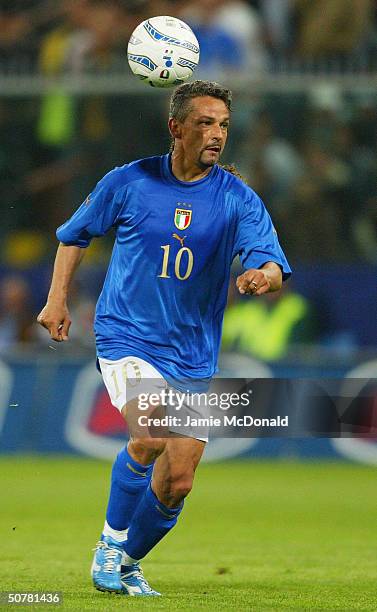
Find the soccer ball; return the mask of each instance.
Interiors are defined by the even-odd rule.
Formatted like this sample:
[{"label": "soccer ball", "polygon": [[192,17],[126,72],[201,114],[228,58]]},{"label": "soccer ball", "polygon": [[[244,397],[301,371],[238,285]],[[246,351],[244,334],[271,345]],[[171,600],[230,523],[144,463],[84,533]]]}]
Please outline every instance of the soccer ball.
[{"label": "soccer ball", "polygon": [[171,87],[185,82],[193,73],[199,61],[200,48],[194,33],[188,25],[177,18],[166,16],[158,16],[146,20],[137,26],[130,38],[128,45],[128,60],[131,70],[138,78],[154,87]]}]

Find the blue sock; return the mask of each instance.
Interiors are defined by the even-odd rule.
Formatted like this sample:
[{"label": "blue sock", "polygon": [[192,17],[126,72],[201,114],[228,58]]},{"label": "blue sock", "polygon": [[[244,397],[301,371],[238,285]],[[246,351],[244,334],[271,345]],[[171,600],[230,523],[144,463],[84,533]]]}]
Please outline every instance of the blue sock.
[{"label": "blue sock", "polygon": [[130,558],[126,564],[142,559],[174,526],[183,507],[183,503],[177,508],[169,508],[159,501],[149,485],[134,515],[129,527],[127,540],[123,545],[126,555]]},{"label": "blue sock", "polygon": [[146,490],[150,482],[153,468],[153,463],[147,466],[144,466],[136,462],[129,454],[126,447],[118,455],[114,463],[112,471],[110,495],[106,515],[106,521],[111,528],[118,531],[122,531],[128,528],[138,505]]}]

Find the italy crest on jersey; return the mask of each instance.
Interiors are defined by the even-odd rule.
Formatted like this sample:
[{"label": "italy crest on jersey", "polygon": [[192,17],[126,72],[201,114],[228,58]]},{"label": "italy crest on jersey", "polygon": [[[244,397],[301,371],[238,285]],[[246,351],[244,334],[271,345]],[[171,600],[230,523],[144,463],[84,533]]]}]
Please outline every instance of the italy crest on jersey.
[{"label": "italy crest on jersey", "polygon": [[176,208],[174,222],[176,227],[180,230],[184,230],[190,226],[192,215],[192,211],[183,209]]}]

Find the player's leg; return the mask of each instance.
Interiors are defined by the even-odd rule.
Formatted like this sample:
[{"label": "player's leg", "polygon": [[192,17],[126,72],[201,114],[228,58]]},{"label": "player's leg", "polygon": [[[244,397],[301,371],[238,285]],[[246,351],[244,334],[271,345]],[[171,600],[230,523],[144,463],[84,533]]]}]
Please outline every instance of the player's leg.
[{"label": "player's leg", "polygon": [[[151,439],[148,445],[142,441],[137,444],[132,441],[118,454],[112,469],[111,484],[105,522],[101,538],[97,544],[91,571],[94,584],[99,590],[118,592],[123,592],[120,577],[120,570],[123,551],[123,544],[127,537],[127,531],[133,515],[150,482],[155,458],[161,453],[164,447],[164,441],[159,439]],[[158,376],[155,387],[161,386],[163,379],[155,369],[141,360],[132,357],[114,362],[101,362],[101,371],[112,402],[121,412],[126,419],[128,414],[133,413],[136,407],[137,399],[126,400],[131,394],[127,383],[131,378],[131,390],[139,389],[143,374],[149,382]]]},{"label": "player's leg", "polygon": [[[112,469],[111,485],[105,523],[100,540],[97,544],[92,569],[93,582],[97,589],[105,591],[124,592],[124,586],[121,579],[121,568],[122,558],[124,554],[123,547],[127,539],[128,527],[139,503],[150,483],[154,459],[162,451],[165,441],[158,439],[144,439],[137,441],[131,440],[126,448],[119,453]],[[145,592],[151,595],[158,595],[158,593],[149,588],[138,566],[139,581],[142,585]],[[139,589],[135,589],[135,595]]]},{"label": "player's leg", "polygon": [[106,520],[100,540],[97,544],[92,569],[93,582],[97,589],[106,591],[123,592],[123,587],[121,583],[121,562],[123,555],[123,546],[127,538],[128,528],[136,509],[150,482],[155,457],[163,450],[164,441],[157,439],[145,439],[138,441],[130,441],[127,447],[119,453],[113,465],[110,492],[106,515]]},{"label": "player's leg", "polygon": [[205,445],[204,441],[188,437],[180,436],[175,436],[168,439],[162,452],[156,461],[151,486],[159,502],[170,508],[174,508],[181,504],[192,488],[196,469],[204,452]]},{"label": "player's leg", "polygon": [[[127,540],[124,545],[125,555],[122,560],[125,565],[122,569],[122,583],[129,594],[149,595],[148,589],[143,592],[143,577],[139,570],[139,561],[174,527],[183,508],[184,499],[191,490],[196,468],[201,458],[205,445],[203,441],[185,437],[172,437],[167,440],[164,450],[156,460],[151,483],[148,487],[134,514],[128,531]],[[142,592],[134,593],[135,588]]]},{"label": "player's leg", "polygon": [[149,440],[149,444],[145,444],[143,440],[136,442],[131,439],[128,444],[118,455],[113,465],[111,477],[111,484],[103,535],[112,537],[116,541],[121,543],[125,541],[127,536],[127,530],[137,506],[151,480],[154,462],[156,458],[162,451],[164,447],[164,441],[159,439]]}]

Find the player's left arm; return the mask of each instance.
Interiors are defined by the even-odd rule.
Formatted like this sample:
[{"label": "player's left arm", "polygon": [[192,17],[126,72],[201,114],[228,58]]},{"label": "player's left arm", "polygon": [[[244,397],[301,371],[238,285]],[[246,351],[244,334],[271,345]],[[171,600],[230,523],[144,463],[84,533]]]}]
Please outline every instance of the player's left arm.
[{"label": "player's left arm", "polygon": [[273,262],[267,262],[258,269],[249,269],[247,270],[237,278],[236,283],[238,289],[241,294],[260,295],[270,292],[277,291],[281,288],[283,280],[282,270],[281,270],[280,266]]},{"label": "player's left arm", "polygon": [[237,227],[233,252],[233,257],[239,255],[241,264],[245,272],[238,277],[236,283],[241,294],[262,295],[269,292],[277,291],[282,287],[282,282],[290,277],[291,270],[284,253],[279,243],[277,233],[261,198],[253,190],[248,189],[247,196],[240,208],[241,212]]}]

